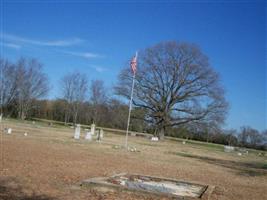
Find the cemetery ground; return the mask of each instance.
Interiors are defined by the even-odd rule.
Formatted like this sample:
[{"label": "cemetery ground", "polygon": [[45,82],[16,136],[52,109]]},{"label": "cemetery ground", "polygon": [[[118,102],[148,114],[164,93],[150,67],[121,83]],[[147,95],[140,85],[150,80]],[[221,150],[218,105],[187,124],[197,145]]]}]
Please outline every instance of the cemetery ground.
[{"label": "cemetery ground", "polygon": [[249,150],[249,154],[243,153],[240,157],[237,152],[227,153],[223,152],[223,146],[212,144],[190,141],[183,145],[182,140],[168,140],[155,142],[143,137],[129,136],[129,145],[136,148],[138,152],[129,152],[117,147],[124,144],[125,136],[105,131],[104,139],[100,142],[83,140],[86,132],[82,131],[80,140],[73,140],[74,128],[55,125],[50,126],[46,123],[35,123],[12,120],[4,120],[1,128],[12,128],[12,134],[2,134],[1,153],[3,159],[1,163],[0,192],[0,199],[44,200],[71,199],[155,199],[155,197],[138,194],[122,192],[112,192],[102,193],[96,190],[80,187],[79,183],[83,180],[94,177],[109,176],[123,172],[156,176],[188,181],[193,181],[216,186],[210,199],[235,200],[249,199],[262,200],[267,199],[267,158],[263,151]]}]

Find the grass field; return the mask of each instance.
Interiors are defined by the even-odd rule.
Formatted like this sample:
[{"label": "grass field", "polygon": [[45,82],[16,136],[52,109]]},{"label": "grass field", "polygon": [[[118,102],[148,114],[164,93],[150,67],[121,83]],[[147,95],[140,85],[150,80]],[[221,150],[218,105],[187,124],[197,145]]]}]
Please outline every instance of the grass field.
[{"label": "grass field", "polygon": [[[159,142],[152,142],[143,137],[129,137],[130,146],[136,147],[139,152],[128,152],[123,149],[115,148],[115,145],[123,145],[126,137],[106,131],[102,143],[84,141],[84,131],[82,131],[81,140],[73,140],[73,129],[59,125],[50,126],[44,122],[37,122],[33,124],[29,122],[22,122],[15,120],[4,120],[2,124],[2,130],[10,126],[13,130],[12,135],[2,134],[1,153],[2,157],[1,164],[0,191],[0,199],[17,199],[30,200],[39,199],[43,200],[62,199],[154,199],[154,197],[118,192],[101,193],[97,191],[78,187],[81,181],[92,177],[107,176],[124,172],[135,173],[172,178],[203,183],[216,186],[211,199],[234,200],[240,200],[244,199],[255,200],[267,199],[267,156],[259,156],[259,151],[251,150],[246,154],[239,156],[235,153],[223,153],[223,146],[219,145],[192,141],[188,141],[184,145],[181,140],[167,140]],[[28,136],[23,136],[26,131]]]}]

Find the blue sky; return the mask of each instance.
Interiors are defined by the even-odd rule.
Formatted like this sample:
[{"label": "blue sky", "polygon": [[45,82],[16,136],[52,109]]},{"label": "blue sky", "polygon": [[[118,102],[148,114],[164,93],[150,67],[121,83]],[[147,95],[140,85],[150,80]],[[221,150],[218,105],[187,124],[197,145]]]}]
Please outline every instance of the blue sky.
[{"label": "blue sky", "polygon": [[101,3],[85,1],[49,1],[45,3],[41,1],[26,1],[2,0],[1,5],[1,55],[14,61],[21,56],[38,58],[44,65],[44,70],[48,74],[51,84],[50,98],[58,97],[60,93],[59,79],[65,74],[77,70],[87,74],[89,79],[100,79],[104,81],[107,87],[111,88],[116,82],[118,74],[136,50],[142,49],[163,41],[174,40],[199,44],[202,50],[210,59],[211,65],[220,73],[222,83],[226,89],[226,97],[230,104],[229,115],[226,122],[226,128],[238,128],[243,125],[249,125],[260,130],[267,129],[266,86],[266,3],[262,1],[221,1],[217,3],[210,1],[189,1],[155,2],[151,1],[141,2],[130,1],[126,3],[100,1]]}]

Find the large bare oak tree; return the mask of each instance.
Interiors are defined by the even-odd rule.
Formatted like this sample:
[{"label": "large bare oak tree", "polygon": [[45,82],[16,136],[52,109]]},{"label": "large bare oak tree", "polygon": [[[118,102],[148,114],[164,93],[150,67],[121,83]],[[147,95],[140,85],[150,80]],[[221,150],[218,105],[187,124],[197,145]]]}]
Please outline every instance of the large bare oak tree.
[{"label": "large bare oak tree", "polygon": [[[133,105],[144,108],[147,110],[145,119],[148,123],[155,127],[156,132],[160,138],[163,138],[167,127],[171,127],[189,123],[203,123],[207,124],[214,123],[219,124],[223,123],[227,110],[227,103],[224,97],[224,90],[220,83],[218,74],[212,68],[209,63],[207,58],[196,45],[186,43],[168,42],[164,42],[140,52],[138,59],[138,70],[136,76]],[[130,94],[132,75],[128,65],[120,74],[118,84],[115,88],[117,94],[129,98]]]}]

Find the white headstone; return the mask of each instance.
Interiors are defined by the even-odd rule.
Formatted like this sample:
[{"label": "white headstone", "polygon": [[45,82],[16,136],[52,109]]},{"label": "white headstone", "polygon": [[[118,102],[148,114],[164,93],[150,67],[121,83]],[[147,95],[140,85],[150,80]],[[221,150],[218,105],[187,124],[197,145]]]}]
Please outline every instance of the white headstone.
[{"label": "white headstone", "polygon": [[182,144],[186,144],[186,141],[183,141]]},{"label": "white headstone", "polygon": [[90,131],[89,130],[86,134],[85,139],[91,141],[92,139],[92,135]]},{"label": "white headstone", "polygon": [[80,135],[80,124],[77,124],[76,129],[75,127],[75,132],[74,137],[75,139],[79,139]]},{"label": "white headstone", "polygon": [[94,122],[91,126],[91,134],[94,135],[95,135],[95,126]]},{"label": "white headstone", "polygon": [[104,133],[103,129],[100,129],[100,139],[103,139],[104,135]]},{"label": "white headstone", "polygon": [[152,136],[151,141],[158,141],[159,140],[158,137],[153,137]]},{"label": "white headstone", "polygon": [[28,135],[26,131],[24,134],[24,136],[27,136]]},{"label": "white headstone", "polygon": [[2,122],[2,112],[0,115],[0,122]]},{"label": "white headstone", "polygon": [[224,146],[224,152],[229,152],[227,153],[232,152],[235,150],[235,147],[231,146]]},{"label": "white headstone", "polygon": [[12,133],[12,129],[10,128],[7,129],[7,134],[11,134]]}]

